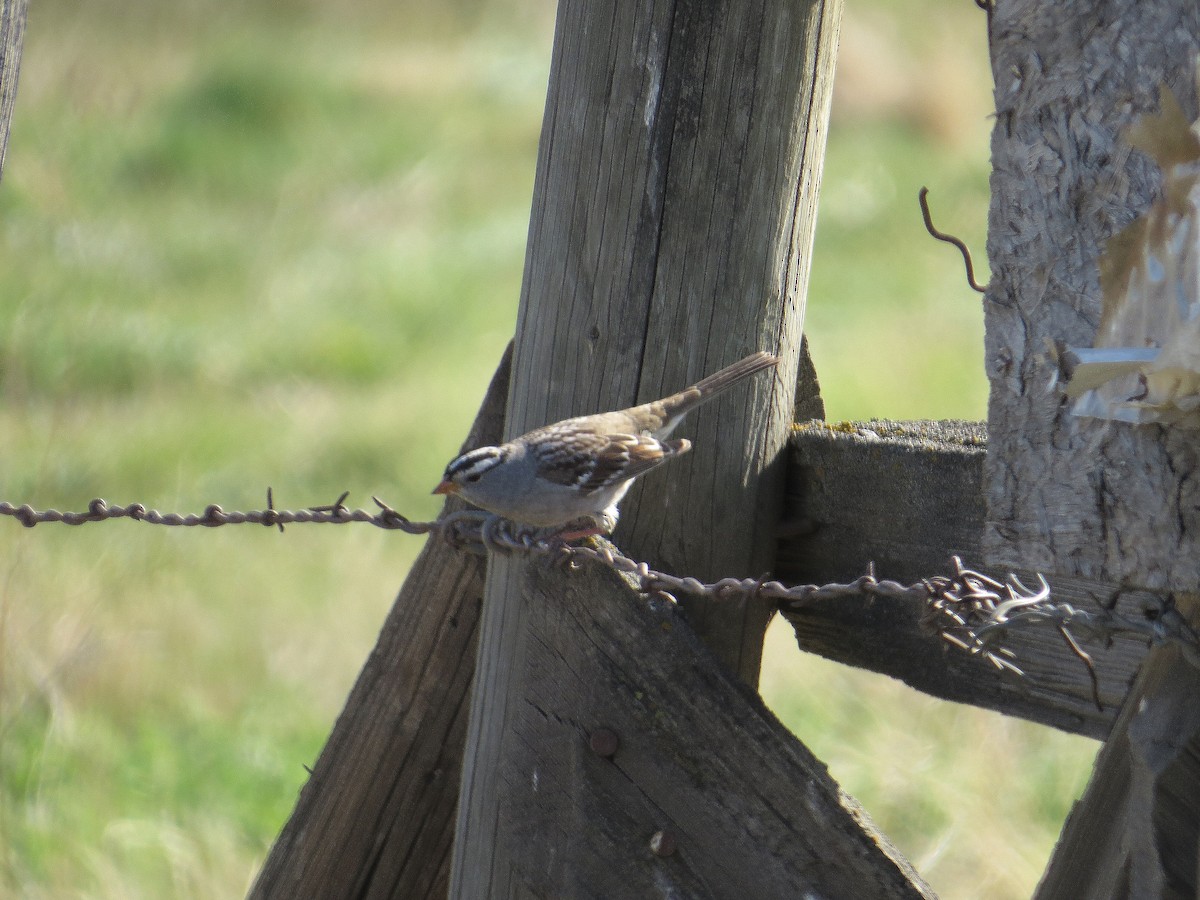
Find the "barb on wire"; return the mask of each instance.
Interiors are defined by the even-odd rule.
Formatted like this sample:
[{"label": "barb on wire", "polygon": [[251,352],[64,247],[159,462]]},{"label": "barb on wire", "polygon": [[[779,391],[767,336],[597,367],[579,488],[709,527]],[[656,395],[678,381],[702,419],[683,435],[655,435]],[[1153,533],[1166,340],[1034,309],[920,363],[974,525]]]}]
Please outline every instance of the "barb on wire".
[{"label": "barb on wire", "polygon": [[974,290],[980,293],[986,293],[986,286],[980,285],[976,280],[972,256],[968,247],[960,238],[941,231],[934,226],[927,198],[929,191],[927,187],[921,187],[918,197],[924,222],[927,232],[936,239],[951,244],[957,248],[962,256],[965,266],[968,284]]},{"label": "barb on wire", "polygon": [[267,509],[265,512],[264,525],[268,525],[272,523],[277,526],[280,533],[284,533],[284,524],[278,520],[278,515],[274,505],[273,494],[272,488],[268,485],[267,492]]},{"label": "barb on wire", "polygon": [[451,512],[434,521],[412,521],[375,496],[378,513],[345,506],[346,492],[331,504],[293,511],[276,509],[272,489],[267,490],[267,509],[230,513],[213,503],[200,514],[164,513],[137,503],[121,506],[94,499],[84,512],[37,511],[33,507],[0,501],[0,512],[29,527],[54,522],[74,525],[125,518],[156,525],[216,527],[237,524],[256,524],[283,529],[285,524],[359,522],[412,534],[434,534],[468,553],[541,554],[572,570],[592,561],[632,576],[642,594],[674,602],[680,593],[717,599],[759,597],[786,611],[805,605],[866,595],[897,601],[916,601],[923,605],[922,628],[958,649],[983,658],[1002,673],[1024,676],[1013,652],[1002,644],[1004,636],[1018,629],[1048,623],[1054,626],[1070,650],[1089,671],[1094,703],[1102,710],[1098,678],[1093,660],[1076,639],[1073,630],[1109,641],[1117,634],[1133,634],[1154,643],[1174,643],[1200,669],[1200,637],[1170,602],[1139,619],[1120,615],[1114,606],[1099,604],[1087,611],[1053,599],[1048,582],[1039,574],[1037,588],[1027,586],[1012,574],[1003,582],[964,566],[959,556],[952,557],[952,574],[929,577],[910,585],[878,578],[871,563],[865,574],[851,582],[787,586],[764,575],[754,578],[726,578],[710,583],[658,571],[621,553],[610,544],[568,545],[551,530],[523,527],[486,512],[472,509]]},{"label": "barb on wire", "polygon": [[120,518],[127,518],[150,524],[181,527],[215,527],[240,524],[256,524],[283,529],[283,525],[308,523],[325,524],[368,523],[384,529],[400,530],[413,534],[424,534],[441,526],[431,522],[413,522],[377,499],[381,512],[373,514],[361,509],[349,509],[343,504],[348,493],[343,494],[334,504],[293,511],[274,508],[273,492],[268,488],[267,509],[227,512],[219,504],[209,504],[201,514],[164,513],[139,503],[124,505],[111,505],[99,498],[90,501],[86,512],[63,512],[53,509],[39,511],[27,504],[19,506],[0,500],[0,516],[10,516],[30,528],[43,523],[60,523],[74,526]]},{"label": "barb on wire", "polygon": [[331,504],[323,506],[310,507],[309,509],[315,512],[327,512],[336,515],[340,515],[348,511],[343,502],[349,497],[350,491],[345,491]]}]

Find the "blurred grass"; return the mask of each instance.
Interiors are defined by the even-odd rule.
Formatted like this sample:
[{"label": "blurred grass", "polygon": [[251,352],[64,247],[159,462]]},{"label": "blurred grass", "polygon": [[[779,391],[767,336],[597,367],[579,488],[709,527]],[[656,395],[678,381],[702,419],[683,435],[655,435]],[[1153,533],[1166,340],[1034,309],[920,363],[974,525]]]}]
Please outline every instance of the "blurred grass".
[{"label": "blurred grass", "polygon": [[[463,435],[514,322],[552,26],[545,4],[515,1],[240,5],[233,2],[39,2],[31,11],[12,140],[0,197],[0,499],[80,509],[93,495],[180,510],[261,507],[269,483],[283,507],[329,502],[348,487],[359,504],[375,491],[414,516],[436,512],[428,487]],[[347,529],[164,532],[125,522],[75,529],[0,527],[0,894],[23,897],[214,897],[242,893],[289,810],[418,546],[411,538]],[[965,2],[922,0],[898,12],[880,1],[851,3],[844,32],[807,320],[830,418],[984,416],[980,302],[964,285],[957,255],[922,232],[915,193],[928,183],[936,221],[984,254],[989,88],[982,14]],[[796,654],[779,628],[772,632],[763,689],[772,704],[946,897],[1027,896],[1094,752],[1095,744],[922,697],[896,684]]]}]

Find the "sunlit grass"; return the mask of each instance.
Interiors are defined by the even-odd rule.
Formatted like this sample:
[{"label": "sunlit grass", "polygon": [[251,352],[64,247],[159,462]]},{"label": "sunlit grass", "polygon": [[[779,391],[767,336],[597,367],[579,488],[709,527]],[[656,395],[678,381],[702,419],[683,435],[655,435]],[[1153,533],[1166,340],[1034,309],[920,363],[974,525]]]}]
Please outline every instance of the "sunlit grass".
[{"label": "sunlit grass", "polygon": [[[442,3],[278,4],[94,2],[81,6],[45,0],[33,7],[0,207],[0,498],[77,510],[95,495],[173,510],[262,507],[269,484],[282,507],[329,503],[348,488],[357,504],[376,492],[415,517],[433,514],[432,481],[463,435],[514,323],[551,36],[546,5],[507,0],[448,12]],[[0,894],[24,897],[215,897],[241,894],[288,813],[419,545],[413,538],[354,529],[157,529],[131,522],[28,530],[0,524]],[[922,232],[915,192],[927,183],[938,224],[965,237],[982,261],[987,192],[987,91],[982,16],[969,5],[925,1],[939,28],[914,27],[929,17],[875,3],[851,9],[825,176],[807,320],[830,417],[983,417],[985,402],[979,299],[964,286],[958,257]],[[891,682],[798,654],[778,627],[770,642],[763,690],[776,709],[947,897],[1028,895],[1094,745],[923,697]]]}]

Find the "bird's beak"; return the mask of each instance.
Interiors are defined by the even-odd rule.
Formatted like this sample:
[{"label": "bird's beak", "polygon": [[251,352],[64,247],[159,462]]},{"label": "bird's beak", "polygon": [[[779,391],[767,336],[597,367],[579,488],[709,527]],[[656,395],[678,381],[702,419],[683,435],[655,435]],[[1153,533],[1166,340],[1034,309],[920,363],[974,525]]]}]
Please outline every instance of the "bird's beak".
[{"label": "bird's beak", "polygon": [[437,495],[445,495],[458,493],[459,489],[457,485],[452,482],[444,479],[442,482],[433,489],[432,494]]}]

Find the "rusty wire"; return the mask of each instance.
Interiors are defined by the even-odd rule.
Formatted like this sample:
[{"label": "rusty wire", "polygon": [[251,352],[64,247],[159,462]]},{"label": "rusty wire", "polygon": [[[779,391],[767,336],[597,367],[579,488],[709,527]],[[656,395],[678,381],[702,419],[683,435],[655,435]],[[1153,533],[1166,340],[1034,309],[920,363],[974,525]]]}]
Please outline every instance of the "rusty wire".
[{"label": "rusty wire", "polygon": [[972,654],[982,655],[998,668],[1023,675],[1011,651],[1003,647],[1001,641],[1012,631],[1043,624],[1054,626],[1070,652],[1078,658],[1089,673],[1093,703],[1103,713],[1098,677],[1094,662],[1075,637],[1075,632],[1084,633],[1106,644],[1119,634],[1132,635],[1155,645],[1169,643],[1179,646],[1190,663],[1200,669],[1200,638],[1169,598],[1137,619],[1122,615],[1112,608],[1099,603],[1087,610],[1053,599],[1048,582],[1039,574],[1037,589],[1028,587],[1012,574],[1003,583],[965,567],[959,557],[951,557],[955,574],[949,579],[934,579],[922,624],[949,643]]},{"label": "rusty wire", "polygon": [[755,597],[766,600],[785,613],[807,605],[864,595],[923,604],[922,627],[957,649],[982,657],[1002,673],[1025,675],[1012,652],[1000,643],[1010,631],[1042,623],[1052,624],[1090,673],[1094,703],[1102,710],[1095,664],[1073,635],[1072,628],[1109,642],[1116,634],[1133,634],[1155,644],[1176,643],[1192,663],[1200,668],[1200,637],[1169,603],[1146,617],[1134,620],[1099,604],[1090,611],[1053,600],[1048,582],[1038,574],[1038,588],[1029,588],[1012,574],[1003,583],[965,566],[958,556],[951,557],[951,575],[933,576],[909,585],[876,577],[872,564],[864,575],[847,583],[788,585],[765,578],[726,578],[710,583],[658,571],[621,553],[610,544],[568,545],[545,530],[529,529],[477,509],[450,513],[434,521],[412,521],[374,496],[377,512],[347,508],[345,492],[332,504],[293,511],[275,509],[272,491],[268,488],[266,509],[231,513],[212,503],[200,514],[163,513],[139,503],[112,506],[101,499],[90,501],[86,512],[39,511],[30,506],[0,501],[0,513],[31,527],[45,523],[77,525],[123,518],[156,525],[189,527],[255,524],[282,529],[287,524],[338,524],[363,523],[411,534],[435,534],[469,553],[520,553],[546,555],[571,568],[593,561],[632,577],[643,594],[674,600],[677,593],[721,599]]},{"label": "rusty wire", "polygon": [[788,586],[765,578],[726,578],[710,583],[657,571],[620,553],[610,545],[569,545],[491,515],[480,522],[478,532],[459,530],[453,540],[478,541],[481,547],[500,553],[526,552],[557,555],[560,561],[573,568],[586,559],[632,576],[643,594],[673,598],[678,593],[720,599],[758,597],[772,602],[781,612],[793,611],[807,605],[864,595],[923,604],[922,627],[952,646],[984,659],[1002,673],[1024,676],[1013,652],[1001,643],[1008,632],[1047,622],[1054,626],[1068,648],[1088,670],[1094,704],[1103,713],[1097,674],[1093,660],[1072,634],[1073,628],[1109,642],[1118,634],[1133,634],[1156,644],[1169,642],[1179,644],[1187,658],[1200,669],[1200,637],[1170,605],[1158,610],[1150,619],[1131,619],[1099,604],[1091,611],[1053,600],[1049,584],[1039,573],[1037,588],[1028,587],[1011,573],[1003,583],[965,566],[959,556],[951,556],[951,574],[929,577],[910,585],[876,577],[872,563],[865,574],[851,582]]},{"label": "rusty wire", "polygon": [[963,240],[953,235],[940,231],[934,226],[927,199],[929,191],[927,187],[922,187],[919,192],[918,197],[923,219],[927,232],[936,239],[953,245],[959,250],[964,262],[968,284],[974,291],[985,294],[988,286],[979,284],[976,279],[971,252]]},{"label": "rusty wire", "polygon": [[186,527],[215,527],[240,524],[255,524],[282,529],[284,525],[309,523],[328,524],[368,523],[380,528],[404,531],[411,534],[423,534],[443,527],[437,522],[414,522],[374,497],[380,512],[372,513],[362,509],[350,509],[343,504],[349,493],[344,493],[332,504],[293,511],[274,509],[272,490],[268,488],[267,509],[227,512],[216,504],[209,504],[201,514],[164,513],[141,504],[111,505],[99,498],[90,501],[86,512],[61,512],[55,509],[39,511],[27,504],[19,506],[0,500],[0,515],[10,516],[30,528],[43,523],[60,523],[74,526],[120,518],[126,518],[155,525]]}]

